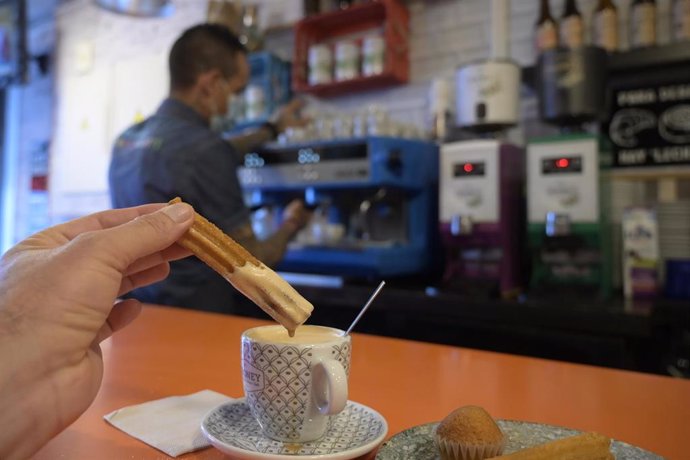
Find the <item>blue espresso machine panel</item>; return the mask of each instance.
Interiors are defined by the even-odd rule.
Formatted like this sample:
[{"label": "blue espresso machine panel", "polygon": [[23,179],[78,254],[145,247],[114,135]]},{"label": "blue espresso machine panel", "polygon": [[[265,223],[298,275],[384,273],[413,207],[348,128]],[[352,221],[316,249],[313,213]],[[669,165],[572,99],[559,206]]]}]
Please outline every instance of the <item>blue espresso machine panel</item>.
[{"label": "blue espresso machine panel", "polygon": [[437,239],[438,147],[431,142],[385,137],[368,138],[285,145],[269,145],[246,155],[244,165],[238,172],[248,203],[255,211],[255,229],[260,236],[266,226],[272,226],[268,234],[278,225],[283,207],[292,199],[300,198],[315,209],[312,221],[295,239],[278,269],[284,271],[354,277],[376,277],[409,275],[427,271],[433,263]]}]

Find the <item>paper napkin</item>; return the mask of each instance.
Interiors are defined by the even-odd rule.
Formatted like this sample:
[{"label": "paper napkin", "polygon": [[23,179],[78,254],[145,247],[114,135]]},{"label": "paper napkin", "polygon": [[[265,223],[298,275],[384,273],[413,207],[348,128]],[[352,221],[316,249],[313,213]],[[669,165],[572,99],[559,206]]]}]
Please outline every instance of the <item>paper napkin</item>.
[{"label": "paper napkin", "polygon": [[204,390],[199,392],[184,396],[174,396],[126,407],[112,412],[104,416],[104,419],[117,428],[130,435],[173,457],[209,446],[210,444],[203,435],[200,428],[202,418],[212,409],[233,399],[222,394],[209,390]]}]

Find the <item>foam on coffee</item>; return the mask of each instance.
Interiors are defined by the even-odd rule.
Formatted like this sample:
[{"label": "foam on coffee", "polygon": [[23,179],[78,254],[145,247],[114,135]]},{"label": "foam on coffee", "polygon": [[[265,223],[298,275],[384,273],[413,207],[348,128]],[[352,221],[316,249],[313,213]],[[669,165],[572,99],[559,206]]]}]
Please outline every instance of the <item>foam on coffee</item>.
[{"label": "foam on coffee", "polygon": [[303,325],[297,328],[294,336],[290,337],[287,330],[281,326],[278,325],[274,326],[265,326],[252,329],[246,332],[245,336],[252,340],[264,342],[287,344],[310,344],[325,343],[335,341],[342,337],[343,332],[337,329],[321,326],[307,325]]}]

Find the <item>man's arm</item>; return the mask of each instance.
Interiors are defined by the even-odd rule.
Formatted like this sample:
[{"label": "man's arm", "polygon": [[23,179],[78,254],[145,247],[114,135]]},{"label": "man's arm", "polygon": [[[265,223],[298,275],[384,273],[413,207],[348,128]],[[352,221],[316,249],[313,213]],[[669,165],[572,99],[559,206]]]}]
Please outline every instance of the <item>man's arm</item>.
[{"label": "man's arm", "polygon": [[271,122],[261,126],[257,129],[247,131],[235,136],[225,138],[230,143],[231,143],[240,157],[260,145],[276,139],[278,134],[290,127],[303,127],[307,124],[309,120],[302,118],[300,112],[304,105],[303,101],[296,99],[279,108],[271,118]]},{"label": "man's arm", "polygon": [[249,130],[238,135],[226,138],[227,141],[233,146],[236,153],[242,158],[247,153],[258,146],[271,141],[275,139],[274,131],[265,125],[257,129]]},{"label": "man's arm", "polygon": [[258,240],[255,235],[250,224],[246,223],[238,227],[230,232],[230,236],[258,259],[268,266],[273,267],[281,260],[286,251],[289,242],[297,232],[296,228],[292,226],[286,225],[281,226],[278,230],[265,240]]},{"label": "man's arm", "polygon": [[276,265],[282,258],[290,241],[297,233],[301,229],[307,224],[311,216],[311,212],[306,209],[301,201],[295,200],[287,205],[283,214],[283,221],[279,229],[269,237],[263,240],[257,239],[249,222],[236,227],[228,233],[229,235],[248,250],[254,256],[270,267]]}]

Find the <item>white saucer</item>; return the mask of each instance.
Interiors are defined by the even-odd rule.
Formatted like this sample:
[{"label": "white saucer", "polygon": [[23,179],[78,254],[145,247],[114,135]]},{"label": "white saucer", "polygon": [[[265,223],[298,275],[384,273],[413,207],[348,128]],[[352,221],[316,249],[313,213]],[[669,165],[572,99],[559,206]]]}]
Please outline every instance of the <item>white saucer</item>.
[{"label": "white saucer", "polygon": [[315,441],[299,444],[291,444],[273,440],[262,435],[260,428],[243,399],[237,399],[215,408],[205,416],[201,424],[202,432],[215,448],[238,459],[266,459],[281,460],[291,458],[307,459],[340,460],[352,459],[364,455],[378,446],[386,436],[388,428],[386,421],[378,412],[359,403],[348,401],[345,409],[331,420],[331,426],[324,437]]}]

